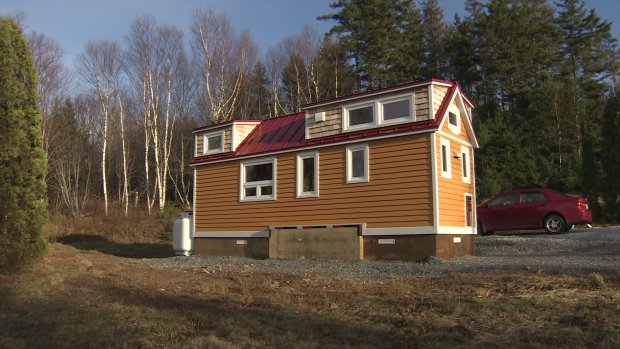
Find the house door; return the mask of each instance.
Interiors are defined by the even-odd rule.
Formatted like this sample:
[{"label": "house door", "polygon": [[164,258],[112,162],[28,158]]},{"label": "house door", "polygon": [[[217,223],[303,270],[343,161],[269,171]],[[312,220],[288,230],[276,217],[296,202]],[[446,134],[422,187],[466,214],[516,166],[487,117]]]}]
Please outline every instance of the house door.
[{"label": "house door", "polygon": [[465,197],[465,211],[466,219],[465,217],[467,227],[472,227],[474,218],[473,213],[473,203],[472,196],[466,194]]}]

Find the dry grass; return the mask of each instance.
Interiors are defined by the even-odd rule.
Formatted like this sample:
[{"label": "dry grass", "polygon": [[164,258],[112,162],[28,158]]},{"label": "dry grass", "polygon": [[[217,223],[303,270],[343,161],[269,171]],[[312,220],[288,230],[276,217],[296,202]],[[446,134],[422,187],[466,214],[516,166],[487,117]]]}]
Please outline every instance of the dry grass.
[{"label": "dry grass", "polygon": [[[459,274],[402,279],[396,278],[368,281],[315,276],[288,275],[272,272],[250,272],[242,267],[223,272],[215,268],[184,271],[166,271],[150,268],[133,258],[129,246],[102,247],[105,243],[69,245],[52,244],[45,259],[19,275],[0,275],[0,348],[64,347],[227,348],[281,347],[286,348],[454,348],[485,347],[538,348],[553,347],[576,348],[617,348],[620,344],[620,276],[592,274],[579,277],[538,274],[521,275]],[[108,253],[115,249],[126,253]],[[138,249],[143,252],[153,246]]]},{"label": "dry grass", "polygon": [[161,214],[156,208],[150,216],[146,210],[130,210],[126,217],[122,208],[111,206],[107,217],[101,208],[83,216],[77,217],[68,216],[58,213],[50,212],[48,221],[44,228],[44,234],[49,242],[62,241],[68,237],[75,239],[79,236],[96,236],[111,241],[122,243],[153,243],[161,241],[171,241],[172,223],[177,217],[178,210],[170,205]]}]

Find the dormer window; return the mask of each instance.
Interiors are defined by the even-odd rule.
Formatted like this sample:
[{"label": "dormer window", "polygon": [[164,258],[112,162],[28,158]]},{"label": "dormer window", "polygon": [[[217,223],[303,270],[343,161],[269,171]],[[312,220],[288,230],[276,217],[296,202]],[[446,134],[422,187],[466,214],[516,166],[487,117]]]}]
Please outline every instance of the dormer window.
[{"label": "dormer window", "polygon": [[224,140],[223,142],[224,134],[223,130],[222,131],[214,132],[203,135],[203,155],[205,155],[223,152],[223,148]]},{"label": "dormer window", "polygon": [[354,108],[348,109],[349,123],[349,127],[352,127],[362,125],[370,125],[374,124],[374,105],[368,105],[370,106],[365,106]]},{"label": "dormer window", "polygon": [[393,124],[409,122],[415,121],[413,110],[413,94],[386,98],[377,101],[358,104],[343,107],[342,113],[343,117],[343,132],[378,127]]}]

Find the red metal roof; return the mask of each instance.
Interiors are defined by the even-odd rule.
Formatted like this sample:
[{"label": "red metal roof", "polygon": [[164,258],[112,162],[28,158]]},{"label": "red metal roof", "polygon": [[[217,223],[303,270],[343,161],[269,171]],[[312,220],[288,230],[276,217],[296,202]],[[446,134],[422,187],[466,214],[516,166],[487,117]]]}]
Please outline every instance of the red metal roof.
[{"label": "red metal roof", "polygon": [[240,156],[275,151],[297,147],[303,145],[305,138],[305,113],[298,113],[265,120],[253,130],[253,132],[239,146],[235,154],[236,156]]},{"label": "red metal roof", "polygon": [[[439,81],[452,84],[447,93],[434,119],[390,126],[374,128],[353,132],[340,133],[336,135],[305,140],[305,112],[299,113],[262,120],[238,147],[236,151],[205,156],[195,157],[190,164],[195,165],[253,155],[259,155],[283,151],[349,141],[412,132],[421,132],[436,129],[441,123],[443,115],[447,109],[452,98],[459,88],[458,83]],[[415,83],[407,85],[415,85]]]}]

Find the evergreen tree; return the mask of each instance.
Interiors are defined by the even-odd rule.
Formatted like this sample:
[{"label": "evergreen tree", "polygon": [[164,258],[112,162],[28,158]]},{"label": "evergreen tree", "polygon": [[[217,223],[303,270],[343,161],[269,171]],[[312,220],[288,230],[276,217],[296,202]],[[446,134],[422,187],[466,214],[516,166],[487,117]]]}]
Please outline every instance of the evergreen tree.
[{"label": "evergreen tree", "polygon": [[443,8],[439,5],[438,0],[426,0],[421,4],[422,10],[423,44],[424,56],[423,72],[422,75],[425,78],[448,78],[447,70],[448,60],[446,47],[450,33],[449,28],[444,21],[443,17],[444,13]]},{"label": "evergreen tree", "polygon": [[620,143],[620,94],[616,94],[607,104],[604,115],[602,131],[602,148],[603,196],[605,204],[605,218],[610,222],[620,222],[620,153],[617,148]]},{"label": "evergreen tree", "polygon": [[[340,9],[337,13],[319,17],[319,19],[336,21],[337,23],[328,33],[337,36],[341,44],[346,47],[353,65],[353,69],[358,81],[358,89],[373,89],[413,80],[418,77],[413,77],[411,71],[418,71],[415,67],[419,66],[419,61],[415,61],[416,53],[415,48],[420,48],[421,37],[416,37],[416,33],[421,33],[419,26],[419,13],[411,0],[339,0],[329,5],[335,9]],[[405,70],[405,66],[412,67]]]},{"label": "evergreen tree", "polygon": [[607,76],[606,72],[609,57],[613,55],[616,41],[611,34],[611,23],[601,20],[594,10],[586,11],[584,2],[580,0],[564,0],[556,2],[559,12],[556,20],[562,31],[562,49],[563,63],[560,71],[582,85],[584,89],[590,90],[593,95],[600,96],[602,91],[601,80]]},{"label": "evergreen tree", "polygon": [[334,41],[329,37],[325,37],[320,47],[318,60],[319,64],[319,78],[322,88],[320,92],[319,100],[335,98],[352,93],[355,86],[355,78],[347,59],[347,54],[344,46]]},{"label": "evergreen tree", "polygon": [[46,187],[45,183],[46,159],[42,146],[41,119],[37,104],[37,78],[35,69],[27,42],[20,27],[11,18],[0,18],[0,179],[0,253],[0,268],[16,266],[42,253],[45,245],[41,230],[46,218]]}]

